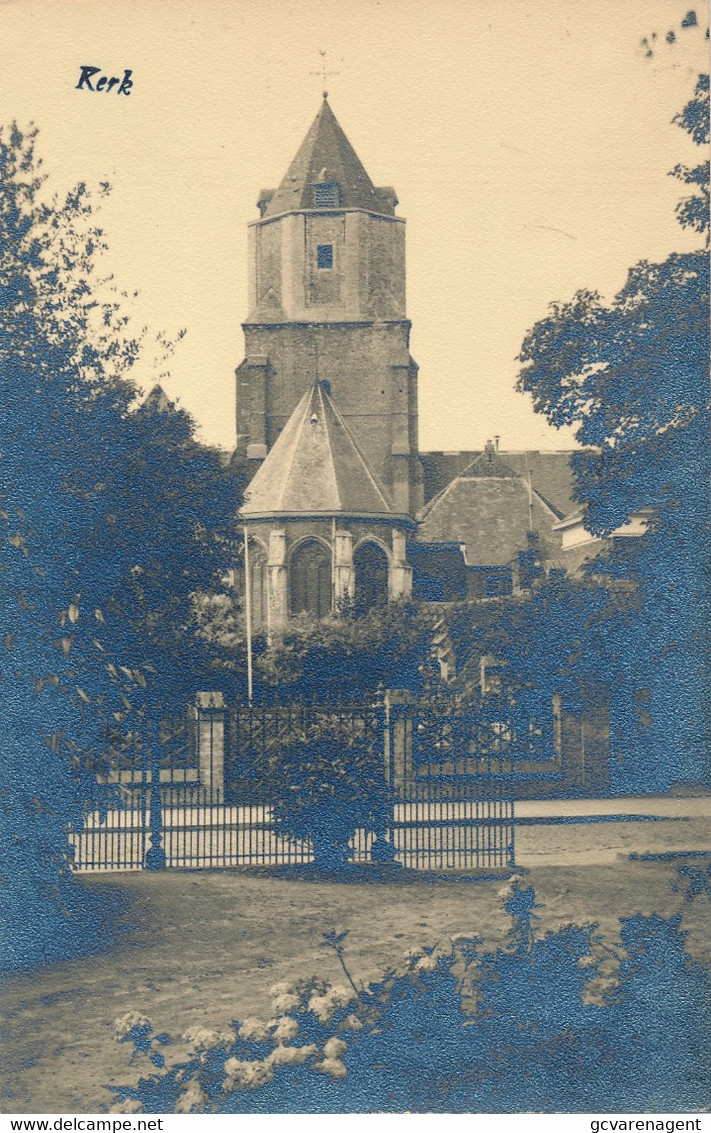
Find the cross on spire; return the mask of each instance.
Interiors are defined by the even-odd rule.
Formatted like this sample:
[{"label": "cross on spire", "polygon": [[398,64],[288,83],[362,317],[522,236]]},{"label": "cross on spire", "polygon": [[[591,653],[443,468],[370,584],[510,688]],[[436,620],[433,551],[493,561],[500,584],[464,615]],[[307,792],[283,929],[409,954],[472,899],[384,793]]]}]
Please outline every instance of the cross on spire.
[{"label": "cross on spire", "polygon": [[[328,78],[339,74],[340,72],[327,70],[326,61],[326,56],[327,52],[319,50],[319,54],[321,57],[321,69],[318,71],[313,71],[309,74],[321,77],[325,88]],[[328,97],[328,91],[324,88],[323,95],[324,100]]]}]

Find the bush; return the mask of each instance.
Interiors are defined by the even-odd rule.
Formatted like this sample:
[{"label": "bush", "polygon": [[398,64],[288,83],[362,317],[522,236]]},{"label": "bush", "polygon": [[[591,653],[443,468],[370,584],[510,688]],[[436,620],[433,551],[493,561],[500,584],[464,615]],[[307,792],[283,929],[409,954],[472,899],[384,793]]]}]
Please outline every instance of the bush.
[{"label": "bush", "polygon": [[327,713],[309,724],[301,741],[286,747],[271,791],[273,819],[277,830],[296,840],[310,839],[313,846],[315,866],[327,869],[339,868],[346,862],[349,854],[348,842],[360,827],[374,832],[383,838],[391,809],[389,792],[385,783],[381,737],[377,729],[371,736],[365,726],[360,736],[348,717],[349,727],[345,727],[337,714]]},{"label": "bush", "polygon": [[[411,949],[399,967],[368,987],[358,987],[344,966],[349,984],[334,985],[313,979],[273,987],[272,1019],[235,1022],[226,1034],[196,1028],[176,1040],[164,1035],[153,1036],[149,1020],[132,1014],[118,1021],[117,1039],[134,1043],[135,1082],[115,1089],[118,1111],[245,1113],[310,1112],[477,1112],[694,1111],[707,1103],[703,1052],[711,1018],[708,977],[686,956],[679,918],[633,917],[621,921],[622,951],[608,946],[593,926],[566,925],[537,939],[533,930],[535,893],[516,878],[501,894],[513,925],[505,946],[492,952],[482,951],[477,938],[456,937],[448,950]],[[342,957],[343,936],[331,935],[323,941]]]}]

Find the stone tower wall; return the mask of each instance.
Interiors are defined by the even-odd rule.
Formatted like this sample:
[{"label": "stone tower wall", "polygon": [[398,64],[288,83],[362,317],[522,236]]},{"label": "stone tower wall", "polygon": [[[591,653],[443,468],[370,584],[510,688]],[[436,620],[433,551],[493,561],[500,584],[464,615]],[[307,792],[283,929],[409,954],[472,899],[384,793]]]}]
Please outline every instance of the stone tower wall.
[{"label": "stone tower wall", "polygon": [[398,511],[413,512],[420,506],[412,474],[417,452],[417,367],[408,353],[409,325],[408,321],[385,323],[289,323],[245,324],[246,360],[238,369],[237,412],[239,447],[254,459],[262,459],[272,446],[304,393],[316,382],[328,380],[333,400],[364,456],[394,498]]},{"label": "stone tower wall", "polygon": [[[364,319],[405,319],[405,223],[403,219],[373,215],[359,210],[317,210],[312,212],[300,211],[252,223],[249,227],[249,310],[248,323],[274,317],[289,321],[360,321]],[[333,267],[318,267],[318,245],[328,245],[333,249]]]}]

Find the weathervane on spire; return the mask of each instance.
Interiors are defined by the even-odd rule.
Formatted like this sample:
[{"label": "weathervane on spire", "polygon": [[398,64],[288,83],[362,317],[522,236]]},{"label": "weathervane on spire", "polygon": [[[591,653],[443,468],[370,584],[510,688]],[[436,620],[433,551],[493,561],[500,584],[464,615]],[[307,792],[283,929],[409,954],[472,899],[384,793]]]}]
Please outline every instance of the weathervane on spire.
[{"label": "weathervane on spire", "polygon": [[[321,77],[325,88],[328,78],[338,74],[341,72],[332,71],[328,71],[326,65],[326,51],[319,50],[319,54],[322,59],[320,71],[313,71],[309,73]],[[323,93],[324,100],[328,97],[328,91],[324,88]]]}]

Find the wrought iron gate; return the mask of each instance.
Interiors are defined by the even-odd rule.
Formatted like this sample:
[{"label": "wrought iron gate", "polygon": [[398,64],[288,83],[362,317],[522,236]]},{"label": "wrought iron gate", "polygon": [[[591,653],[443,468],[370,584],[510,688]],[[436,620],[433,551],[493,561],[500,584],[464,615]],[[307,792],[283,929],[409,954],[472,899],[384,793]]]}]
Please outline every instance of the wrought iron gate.
[{"label": "wrought iron gate", "polygon": [[[390,802],[386,827],[378,832],[380,851],[387,842],[394,862],[410,870],[465,871],[501,869],[514,865],[514,763],[511,738],[498,727],[474,717],[406,703],[386,694],[382,703],[265,705],[227,709],[219,696],[200,700],[189,730],[194,747],[177,768],[169,759],[119,773],[101,789],[106,793],[96,810],[87,815],[81,831],[70,831],[74,870],[124,870],[148,868],[204,868],[306,865],[314,860],[310,838],[296,839],[281,831],[274,817],[274,786],[285,747],[309,742],[307,738],[325,727],[377,752]],[[361,865],[372,862],[376,830],[358,829],[351,840],[350,860]]]}]

